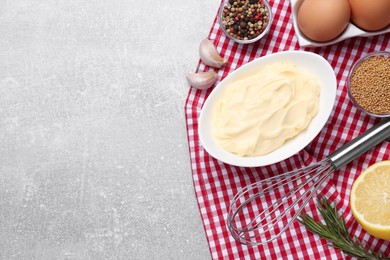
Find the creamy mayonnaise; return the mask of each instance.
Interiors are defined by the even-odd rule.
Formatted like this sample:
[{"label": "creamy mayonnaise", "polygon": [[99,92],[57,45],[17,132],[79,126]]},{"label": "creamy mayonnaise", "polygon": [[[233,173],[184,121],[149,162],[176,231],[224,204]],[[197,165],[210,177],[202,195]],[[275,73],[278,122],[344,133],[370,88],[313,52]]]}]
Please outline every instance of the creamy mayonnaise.
[{"label": "creamy mayonnaise", "polygon": [[264,67],[256,72],[240,79],[228,85],[223,95],[214,108],[212,121],[214,136],[221,147],[230,152],[242,156],[257,156],[267,154],[283,145],[287,140],[296,136],[306,128],[318,111],[319,104],[320,88],[316,78],[312,75],[289,62],[279,62]]}]

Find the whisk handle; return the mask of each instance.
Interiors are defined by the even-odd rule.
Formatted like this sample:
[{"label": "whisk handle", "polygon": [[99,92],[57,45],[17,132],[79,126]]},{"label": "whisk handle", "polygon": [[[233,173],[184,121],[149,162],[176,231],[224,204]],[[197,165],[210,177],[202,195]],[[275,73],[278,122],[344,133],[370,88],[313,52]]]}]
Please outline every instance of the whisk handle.
[{"label": "whisk handle", "polygon": [[328,156],[336,170],[341,168],[356,158],[369,150],[381,142],[385,140],[390,137],[390,119],[386,119],[388,120],[383,120],[369,129],[364,133],[354,139]]}]

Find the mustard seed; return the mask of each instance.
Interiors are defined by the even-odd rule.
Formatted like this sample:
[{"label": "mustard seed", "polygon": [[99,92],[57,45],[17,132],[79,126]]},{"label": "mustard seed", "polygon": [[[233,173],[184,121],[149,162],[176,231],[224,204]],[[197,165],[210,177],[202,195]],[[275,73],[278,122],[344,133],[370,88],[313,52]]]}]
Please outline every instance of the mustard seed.
[{"label": "mustard seed", "polygon": [[368,58],[360,63],[353,72],[350,79],[350,93],[359,105],[369,112],[376,114],[386,114],[390,113],[390,56],[374,56]]}]

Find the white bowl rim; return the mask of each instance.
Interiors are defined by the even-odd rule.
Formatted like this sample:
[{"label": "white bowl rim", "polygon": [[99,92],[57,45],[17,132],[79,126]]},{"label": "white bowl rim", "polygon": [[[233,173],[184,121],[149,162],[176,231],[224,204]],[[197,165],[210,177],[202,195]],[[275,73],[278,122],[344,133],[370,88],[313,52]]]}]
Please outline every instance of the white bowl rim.
[{"label": "white bowl rim", "polygon": [[[201,144],[206,151],[214,158],[228,164],[243,167],[257,167],[269,165],[282,161],[292,156],[300,151],[310,143],[318,134],[327,122],[332,112],[336,97],[337,83],[336,77],[333,69],[326,59],[319,55],[311,52],[295,50],[274,53],[255,59],[232,72],[217,85],[212,91],[204,103],[198,121],[198,133]],[[288,141],[282,146],[269,154],[261,156],[247,157],[241,157],[231,153],[223,149],[218,145],[213,137],[213,131],[210,131],[212,108],[218,96],[224,89],[224,87],[236,78],[249,73],[259,67],[279,61],[287,61],[287,60],[312,73],[317,77],[321,88],[319,112],[312,120],[307,129],[294,138]]]}]

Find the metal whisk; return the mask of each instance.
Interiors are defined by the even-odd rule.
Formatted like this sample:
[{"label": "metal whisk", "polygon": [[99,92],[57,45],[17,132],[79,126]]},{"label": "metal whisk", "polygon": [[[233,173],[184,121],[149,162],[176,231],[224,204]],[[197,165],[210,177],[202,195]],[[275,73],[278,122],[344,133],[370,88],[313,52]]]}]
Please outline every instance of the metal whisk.
[{"label": "metal whisk", "polygon": [[287,230],[310,200],[314,196],[321,185],[334,171],[340,169],[348,163],[369,150],[379,143],[390,137],[390,119],[382,121],[348,143],[330,155],[324,160],[307,167],[295,170],[254,183],[245,187],[235,195],[230,205],[227,218],[227,225],[233,237],[239,242],[246,245],[255,245],[264,244],[278,238],[283,232]]}]

